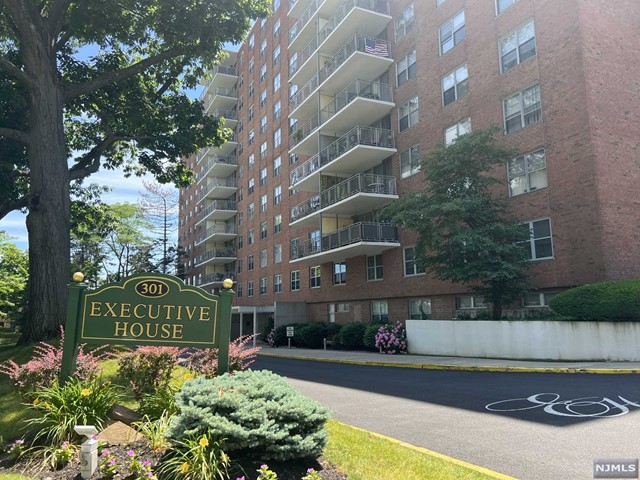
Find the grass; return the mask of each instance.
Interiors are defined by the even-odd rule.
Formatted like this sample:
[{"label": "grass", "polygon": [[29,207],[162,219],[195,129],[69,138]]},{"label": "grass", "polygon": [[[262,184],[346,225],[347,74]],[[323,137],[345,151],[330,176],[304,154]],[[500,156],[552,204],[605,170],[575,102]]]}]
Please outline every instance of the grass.
[{"label": "grass", "polygon": [[[404,480],[408,478],[419,478],[423,480],[483,480],[499,478],[468,468],[461,464],[418,449],[408,447],[390,439],[331,420],[327,425],[329,441],[324,453],[327,458],[341,469],[352,480],[369,480],[373,478],[384,480]],[[0,374],[0,438],[9,441],[20,436],[21,432],[19,427],[28,416],[29,410],[21,406],[22,400],[17,393],[8,377]],[[33,345],[21,346],[0,345],[0,363],[10,359],[23,364],[31,357]],[[117,358],[103,362],[103,379],[118,383],[125,383],[116,378],[117,366]],[[183,382],[184,369],[178,368],[174,374],[173,385],[178,386]],[[29,480],[28,477],[12,474],[0,474],[0,480]],[[135,409],[139,405],[130,394],[122,403],[129,408]]]}]

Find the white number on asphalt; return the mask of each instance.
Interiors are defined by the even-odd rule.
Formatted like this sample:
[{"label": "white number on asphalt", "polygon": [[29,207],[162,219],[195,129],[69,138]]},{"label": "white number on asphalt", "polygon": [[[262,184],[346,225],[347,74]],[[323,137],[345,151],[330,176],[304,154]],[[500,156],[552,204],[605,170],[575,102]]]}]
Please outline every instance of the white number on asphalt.
[{"label": "white number on asphalt", "polygon": [[631,407],[640,408],[640,404],[628,400],[620,396],[615,400],[605,397],[587,397],[565,400],[560,400],[560,395],[555,393],[538,393],[525,398],[519,398],[497,401],[484,406],[488,410],[494,412],[515,412],[542,408],[545,413],[559,416],[572,417],[614,417],[629,413]]}]

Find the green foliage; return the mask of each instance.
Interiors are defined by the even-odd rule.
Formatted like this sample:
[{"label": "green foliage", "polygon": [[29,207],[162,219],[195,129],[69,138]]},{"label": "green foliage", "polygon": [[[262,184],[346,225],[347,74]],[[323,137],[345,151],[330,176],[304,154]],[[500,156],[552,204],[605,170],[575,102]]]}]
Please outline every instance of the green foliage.
[{"label": "green foliage", "polygon": [[377,350],[375,343],[376,341],[376,335],[379,329],[384,323],[373,323],[368,325],[367,324],[363,337],[363,342],[365,347],[372,350]]},{"label": "green foliage", "polygon": [[187,350],[175,347],[163,347],[139,346],[134,350],[127,352],[120,357],[118,364],[118,377],[125,381],[128,381],[136,399],[148,398],[154,402],[159,398],[152,395],[146,398],[145,395],[152,394],[158,390],[168,390],[174,367],[178,364],[180,356]]},{"label": "green foliage", "polygon": [[327,336],[327,323],[310,323],[300,327],[295,330],[295,342],[296,346],[303,348],[318,349],[323,348],[324,340]]},{"label": "green foliage", "polygon": [[640,280],[623,280],[619,281],[610,281],[585,285],[567,290],[556,295],[550,300],[550,306],[553,311],[561,315],[571,317],[576,320],[609,321],[640,321]]},{"label": "green foliage", "polygon": [[4,316],[13,321],[20,321],[24,310],[26,289],[28,276],[28,254],[17,247],[11,242],[11,238],[4,231],[0,231],[0,320]]},{"label": "green foliage", "polygon": [[168,428],[170,419],[177,411],[173,413],[165,411],[156,419],[152,418],[145,414],[142,421],[133,423],[133,426],[143,435],[145,440],[152,450],[161,450],[169,447],[169,443],[166,437],[166,432]]},{"label": "green foliage", "polygon": [[384,209],[383,215],[390,217],[401,226],[415,231],[418,235],[415,250],[417,264],[440,280],[469,285],[472,290],[483,295],[492,306],[493,318],[501,318],[502,307],[517,299],[525,288],[525,272],[528,267],[528,252],[518,242],[529,239],[530,234],[520,225],[509,218],[505,196],[506,187],[496,188],[501,182],[492,175],[497,167],[503,171],[505,163],[517,154],[517,150],[501,147],[495,138],[498,128],[494,127],[487,130],[477,130],[461,136],[452,145],[438,144],[422,162],[422,170],[426,179],[424,192],[404,196]]},{"label": "green foliage", "polygon": [[177,441],[169,457],[163,460],[157,471],[165,478],[172,480],[229,480],[230,459],[222,449],[223,442],[211,440],[212,436],[211,431],[206,434],[189,436]]},{"label": "green foliage", "polygon": [[291,324],[283,325],[276,328],[273,333],[274,345],[275,347],[286,345],[288,344],[288,338],[286,334],[286,328],[292,326],[294,327],[294,336],[292,339],[292,344],[295,345],[296,339],[295,335],[297,335],[297,330],[307,324],[296,323]]},{"label": "green foliage", "polygon": [[140,407],[138,411],[141,415],[146,416],[152,420],[158,420],[166,413],[170,416],[179,412],[175,402],[175,394],[177,390],[169,385],[165,386],[165,387],[156,389],[151,392],[143,394],[140,400]]},{"label": "green foliage", "polygon": [[26,421],[27,425],[35,432],[34,441],[41,439],[52,445],[61,444],[65,441],[73,441],[79,438],[72,428],[76,425],[94,425],[100,428],[108,420],[111,407],[118,401],[120,394],[117,386],[110,383],[96,380],[87,383],[71,377],[63,386],[56,384],[50,387],[40,388],[33,393],[34,402],[28,406],[34,410],[35,416]]},{"label": "green foliage", "polygon": [[74,456],[78,448],[77,446],[65,440],[61,445],[49,445],[42,448],[41,452],[44,459],[44,464],[55,470],[62,468],[68,464]]},{"label": "green foliage", "polygon": [[339,334],[340,338],[340,343],[346,350],[361,350],[365,348],[364,339],[364,335],[368,325],[364,323],[352,323],[342,327]]},{"label": "green foliage", "polygon": [[174,442],[206,435],[213,435],[215,439],[224,439],[225,449],[230,452],[242,452],[265,459],[286,460],[318,456],[326,443],[326,436],[323,427],[329,416],[328,410],[316,402],[304,396],[281,377],[268,371],[249,371],[227,374],[211,379],[200,377],[187,381],[177,395],[177,403],[181,413],[172,418],[168,435]]}]

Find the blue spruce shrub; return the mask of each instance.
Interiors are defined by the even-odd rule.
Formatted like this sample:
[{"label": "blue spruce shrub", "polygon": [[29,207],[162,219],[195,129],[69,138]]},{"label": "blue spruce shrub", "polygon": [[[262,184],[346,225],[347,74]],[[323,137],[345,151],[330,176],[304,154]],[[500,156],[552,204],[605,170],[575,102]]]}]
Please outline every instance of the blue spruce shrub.
[{"label": "blue spruce shrub", "polygon": [[172,418],[167,434],[171,440],[178,441],[212,433],[214,440],[223,440],[223,449],[227,452],[235,452],[240,455],[249,454],[253,457],[268,460],[287,460],[320,456],[327,439],[324,424],[330,418],[328,409],[311,399],[304,396],[283,378],[269,371],[247,371],[211,378],[199,377],[187,381],[176,395],[176,404],[181,412]]}]

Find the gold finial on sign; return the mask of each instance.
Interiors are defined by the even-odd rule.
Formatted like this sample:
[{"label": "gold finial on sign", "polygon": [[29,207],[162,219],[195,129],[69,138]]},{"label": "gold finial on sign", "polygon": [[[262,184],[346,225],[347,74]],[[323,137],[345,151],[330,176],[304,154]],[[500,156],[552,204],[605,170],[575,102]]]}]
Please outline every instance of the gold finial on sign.
[{"label": "gold finial on sign", "polygon": [[83,281],[84,279],[84,274],[80,272],[75,272],[72,277],[74,282],[79,283]]},{"label": "gold finial on sign", "polygon": [[233,280],[229,278],[223,280],[223,288],[227,289],[231,289],[233,286]]}]

